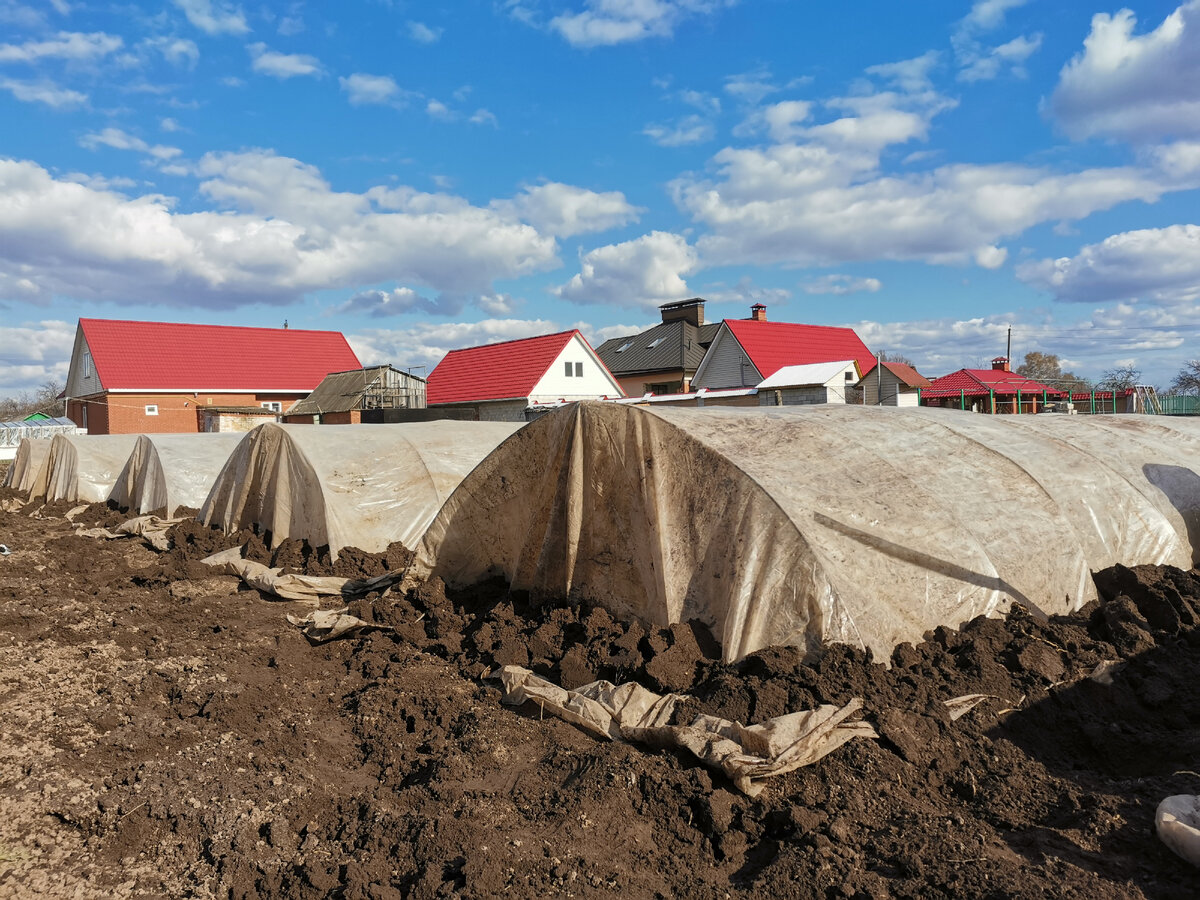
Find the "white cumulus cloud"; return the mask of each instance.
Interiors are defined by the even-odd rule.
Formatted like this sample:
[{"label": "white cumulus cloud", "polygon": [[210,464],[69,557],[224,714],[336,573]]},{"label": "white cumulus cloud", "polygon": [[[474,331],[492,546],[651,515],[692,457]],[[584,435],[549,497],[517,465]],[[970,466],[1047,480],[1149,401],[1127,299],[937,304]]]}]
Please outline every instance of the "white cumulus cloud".
[{"label": "white cumulus cloud", "polygon": [[46,59],[62,59],[76,61],[95,60],[119,50],[124,44],[122,37],[99,32],[86,34],[67,32],[60,32],[51,39],[39,41],[30,41],[23,44],[0,44],[0,63],[31,63]]},{"label": "white cumulus cloud", "polygon": [[136,151],[164,161],[180,156],[183,152],[178,148],[162,145],[150,145],[145,141],[120,129],[109,127],[99,132],[86,134],[79,141],[80,145],[88,149],[95,149],[100,146],[107,146],[115,149]]},{"label": "white cumulus cloud", "polygon": [[801,284],[802,289],[808,294],[841,296],[861,292],[875,293],[881,289],[882,283],[879,279],[871,277],[858,277],[845,274],[829,274]]},{"label": "white cumulus cloud", "polygon": [[250,45],[248,49],[252,57],[252,70],[279,79],[287,79],[300,76],[319,76],[324,73],[320,63],[314,56],[302,54],[286,54],[271,50],[262,41]]},{"label": "white cumulus cloud", "polygon": [[660,146],[669,147],[681,146],[705,142],[715,138],[715,128],[712,122],[699,115],[691,114],[669,123],[650,123],[643,129],[643,133]]},{"label": "white cumulus cloud", "polygon": [[1046,109],[1068,135],[1078,140],[1096,136],[1121,138],[1137,142],[1200,135],[1200,0],[1190,0],[1173,11],[1153,31],[1134,35],[1137,20],[1133,12],[1125,8],[1114,14],[1099,13],[1094,16],[1083,49],[1064,68]]},{"label": "white cumulus cloud", "polygon": [[723,7],[732,5],[735,0],[586,0],[585,9],[574,13],[565,13],[550,20],[550,27],[558,32],[572,45],[588,47],[612,45],[641,40],[652,37],[671,37],[679,23],[688,17],[713,13]]},{"label": "white cumulus cloud", "polygon": [[636,221],[642,211],[628,202],[624,194],[618,191],[598,192],[575,186],[556,182],[547,182],[525,188],[511,200],[493,201],[491,207],[497,211],[532,225],[542,233],[562,237],[585,233],[602,231]]},{"label": "white cumulus cloud", "polygon": [[667,232],[655,231],[630,241],[601,247],[587,253],[581,258],[580,273],[554,290],[557,296],[577,303],[591,303],[630,307],[651,307],[690,296],[684,276],[698,268],[698,259],[695,249],[681,236]]},{"label": "white cumulus cloud", "polygon": [[1027,262],[1018,267],[1017,274],[1025,282],[1053,293],[1056,299],[1069,302],[1100,303],[1118,300],[1139,300],[1160,305],[1193,304],[1200,299],[1200,226],[1189,224],[1156,229],[1143,229],[1112,235],[1100,243],[1084,246],[1076,256]]},{"label": "white cumulus cloud", "polygon": [[351,105],[384,105],[393,103],[404,95],[393,77],[365,74],[367,73],[355,73],[344,77],[339,77],[339,85],[346,94]]},{"label": "white cumulus cloud", "polygon": [[9,92],[19,101],[30,103],[40,103],[55,109],[68,109],[83,106],[88,102],[88,95],[77,91],[61,87],[47,80],[27,81],[11,79],[0,79],[0,88]]},{"label": "white cumulus cloud", "polygon": [[429,44],[437,42],[440,38],[444,30],[439,27],[431,27],[423,23],[416,21],[409,21],[407,24],[408,32],[411,39],[420,43]]},{"label": "white cumulus cloud", "polygon": [[219,0],[173,0],[174,5],[181,10],[192,25],[210,35],[228,34],[235,35],[248,33],[250,29],[246,22],[245,16],[239,6]]},{"label": "white cumulus cloud", "polygon": [[188,307],[230,308],[249,303],[289,303],[313,291],[397,282],[423,286],[447,296],[475,297],[493,292],[492,283],[558,267],[557,242],[528,225],[455,197],[425,194],[410,188],[373,188],[362,194],[334,191],[315,168],[268,151],[205,155],[191,171],[202,178],[199,194],[216,208],[186,213],[176,212],[172,199],[154,194],[133,197],[58,178],[33,162],[0,159],[0,277],[0,287],[22,278],[46,294],[118,302],[167,304]]}]

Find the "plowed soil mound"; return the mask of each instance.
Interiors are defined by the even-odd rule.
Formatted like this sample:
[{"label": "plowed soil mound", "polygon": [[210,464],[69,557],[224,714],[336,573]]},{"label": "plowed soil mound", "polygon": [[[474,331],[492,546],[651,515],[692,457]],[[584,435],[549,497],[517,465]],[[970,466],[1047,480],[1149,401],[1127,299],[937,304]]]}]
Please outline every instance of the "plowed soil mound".
[{"label": "plowed soil mound", "polygon": [[[1153,837],[1153,809],[1168,794],[1197,792],[1200,582],[1190,573],[1157,568],[1113,569],[1097,576],[1106,600],[1069,617],[1039,622],[1023,611],[930,634],[922,645],[898,647],[889,667],[842,646],[807,661],[789,647],[762,651],[734,666],[719,663],[709,634],[696,623],[663,629],[618,622],[603,611],[565,603],[536,605],[494,583],[449,596],[438,583],[356,602],[352,611],[388,629],[313,647],[282,618],[310,607],[265,599],[229,577],[210,577],[195,561],[227,545],[313,575],[336,565],[300,544],[269,551],[251,535],[222,536],[188,525],[177,527],[175,550],[159,555],[137,543],[77,538],[67,522],[0,512],[0,541],[13,549],[0,570],[0,896],[433,897],[437,896],[1176,897],[1194,894],[1196,874]],[[685,755],[597,741],[562,721],[500,706],[497,683],[479,676],[502,663],[522,663],[571,687],[600,676],[691,693],[698,708],[749,723],[819,703],[860,698],[881,739],[853,741],[812,767],[778,778],[753,800]],[[407,559],[402,547],[382,555],[347,554],[347,574],[370,575]],[[989,697],[955,722],[943,701],[972,692]]]}]

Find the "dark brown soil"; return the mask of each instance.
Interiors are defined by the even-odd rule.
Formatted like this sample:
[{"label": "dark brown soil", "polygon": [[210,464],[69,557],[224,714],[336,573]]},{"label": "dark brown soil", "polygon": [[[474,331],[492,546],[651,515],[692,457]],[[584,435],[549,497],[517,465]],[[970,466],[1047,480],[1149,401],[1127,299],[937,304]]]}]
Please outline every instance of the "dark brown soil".
[{"label": "dark brown soil", "polygon": [[[16,552],[0,560],[0,712],[10,739],[0,741],[0,896],[409,897],[459,896],[1176,897],[1193,895],[1197,872],[1170,854],[1153,835],[1153,809],[1169,793],[1197,793],[1200,582],[1189,573],[1159,568],[1113,569],[1096,576],[1106,600],[1076,615],[1041,623],[1021,610],[897,648],[890,669],[842,646],[810,661],[788,647],[761,652],[733,667],[717,662],[711,639],[701,626],[655,629],[566,603],[534,605],[496,583],[448,596],[438,583],[354,603],[353,612],[395,629],[312,647],[281,616],[306,606],[265,602],[229,577],[212,578],[195,561],[225,546],[243,545],[266,562],[315,573],[331,565],[301,545],[268,550],[252,535],[221,536],[188,522],[175,528],[175,550],[159,556],[136,542],[81,539],[67,523],[0,512],[0,539]],[[752,800],[684,755],[594,740],[566,723],[502,705],[485,669],[520,662],[571,687],[600,676],[693,693],[697,708],[750,722],[821,703],[861,697],[881,739],[853,741],[812,767],[779,778]],[[342,554],[356,577],[407,558],[393,547],[385,555]],[[992,697],[953,723],[942,701],[970,692]],[[1108,660],[1111,684],[1087,677]]]}]

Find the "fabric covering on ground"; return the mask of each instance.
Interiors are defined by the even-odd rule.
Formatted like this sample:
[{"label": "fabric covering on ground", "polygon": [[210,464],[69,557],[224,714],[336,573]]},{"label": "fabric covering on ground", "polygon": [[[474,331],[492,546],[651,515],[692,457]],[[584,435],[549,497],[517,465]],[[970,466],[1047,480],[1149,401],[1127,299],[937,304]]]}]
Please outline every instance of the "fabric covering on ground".
[{"label": "fabric covering on ground", "polygon": [[686,750],[709,766],[725,773],[741,791],[753,796],[762,790],[761,780],[815,763],[854,737],[877,738],[876,730],[867,722],[847,720],[862,708],[861,698],[842,706],[826,705],[773,718],[761,724],[749,726],[706,714],[692,715],[684,723],[675,722],[681,701],[688,699],[674,694],[660,695],[630,681],[619,685],[600,680],[568,691],[520,666],[504,666],[499,674],[505,689],[504,702],[515,706],[531,701],[600,738],[643,743],[656,747]]},{"label": "fabric covering on ground", "polygon": [[334,560],[342,547],[354,546],[367,552],[381,552],[396,540],[411,548],[447,497],[476,465],[521,424],[445,421],[388,425],[264,425],[253,430],[233,452],[215,482],[197,517],[205,524],[219,526],[227,532],[253,526],[269,532],[274,546],[289,538],[307,540],[312,547],[328,546]]},{"label": "fabric covering on ground", "polygon": [[212,433],[208,434],[160,434],[139,436],[108,498],[122,508],[141,514],[163,509],[169,519],[180,506],[198,508],[203,503],[222,468],[232,452],[245,435],[238,433]]},{"label": "fabric covering on ground", "polygon": [[20,491],[29,492],[34,485],[47,460],[52,439],[22,438],[18,445],[14,459],[5,476],[2,487],[10,487]]},{"label": "fabric covering on ground", "polygon": [[52,440],[45,465],[36,478],[30,490],[31,498],[39,498],[49,502],[63,500],[89,503],[106,501],[110,492],[135,445],[138,435],[121,434],[117,435],[57,435]]},{"label": "fabric covering on ground", "polygon": [[457,587],[500,574],[516,589],[554,596],[573,596],[660,625],[697,619],[712,629],[729,661],[776,643],[814,648],[829,641],[867,647],[884,660],[901,641],[917,642],[930,629],[1001,611],[1014,601],[1044,613],[1066,613],[1097,597],[1090,573],[1116,563],[1193,566],[1191,534],[1200,534],[1200,421],[1153,416],[986,416],[947,410],[828,406],[766,410],[650,408],[587,402],[546,415],[514,435],[472,473],[444,506],[415,552],[413,577],[439,576]]}]

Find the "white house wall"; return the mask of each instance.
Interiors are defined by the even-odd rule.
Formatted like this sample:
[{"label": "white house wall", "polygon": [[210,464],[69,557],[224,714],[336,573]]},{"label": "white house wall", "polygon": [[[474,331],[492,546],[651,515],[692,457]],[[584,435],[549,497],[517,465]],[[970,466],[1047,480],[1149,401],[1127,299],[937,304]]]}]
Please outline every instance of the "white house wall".
[{"label": "white house wall", "polygon": [[[619,384],[610,376],[579,335],[575,335],[566,345],[531,392],[530,402],[552,402],[559,399],[567,400],[598,399],[605,397],[618,397],[624,395]],[[570,361],[574,372],[574,363],[582,363],[583,369],[582,377],[566,376],[564,365]]]},{"label": "white house wall", "polygon": [[756,369],[737,341],[723,325],[708,351],[691,383],[692,390],[698,390],[705,387],[712,389],[754,387],[765,377]]}]

